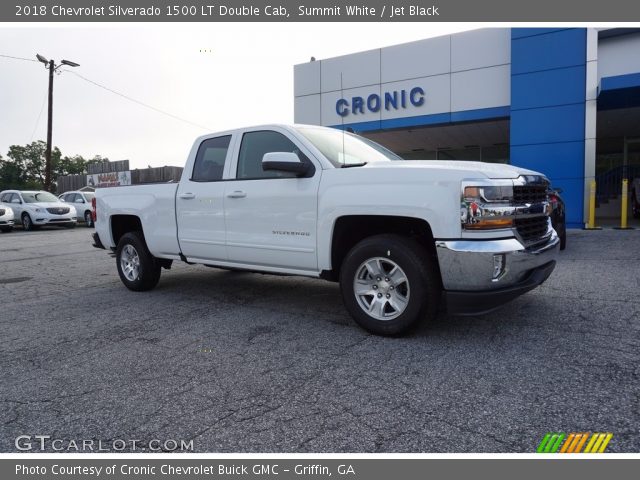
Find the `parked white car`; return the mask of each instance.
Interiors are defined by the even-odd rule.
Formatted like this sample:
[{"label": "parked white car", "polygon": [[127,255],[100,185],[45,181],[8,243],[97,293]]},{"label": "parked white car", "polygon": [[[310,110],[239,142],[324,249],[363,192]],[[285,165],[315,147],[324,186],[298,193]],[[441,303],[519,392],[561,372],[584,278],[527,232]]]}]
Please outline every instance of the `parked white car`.
[{"label": "parked white car", "polygon": [[0,203],[10,206],[13,211],[15,219],[20,221],[25,230],[30,230],[45,225],[58,225],[70,228],[75,228],[77,221],[77,215],[74,206],[62,202],[54,195],[45,191],[30,191],[6,190],[0,193]]},{"label": "parked white car", "polygon": [[95,196],[94,192],[72,191],[61,194],[58,198],[63,202],[73,204],[77,212],[77,217],[78,221],[84,220],[86,226],[90,228],[94,226],[92,215],[92,201]]},{"label": "parked white car", "polygon": [[4,233],[10,232],[13,228],[14,224],[14,213],[11,207],[0,204],[0,231]]}]

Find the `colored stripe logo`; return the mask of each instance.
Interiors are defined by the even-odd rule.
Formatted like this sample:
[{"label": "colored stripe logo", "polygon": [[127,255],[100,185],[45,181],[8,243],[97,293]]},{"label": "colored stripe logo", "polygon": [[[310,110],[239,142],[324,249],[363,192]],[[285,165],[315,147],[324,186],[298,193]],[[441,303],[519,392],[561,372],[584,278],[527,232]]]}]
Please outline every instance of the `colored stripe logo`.
[{"label": "colored stripe logo", "polygon": [[571,433],[567,434],[563,433],[549,432],[544,436],[537,449],[537,453],[603,453],[614,435],[611,433]]}]

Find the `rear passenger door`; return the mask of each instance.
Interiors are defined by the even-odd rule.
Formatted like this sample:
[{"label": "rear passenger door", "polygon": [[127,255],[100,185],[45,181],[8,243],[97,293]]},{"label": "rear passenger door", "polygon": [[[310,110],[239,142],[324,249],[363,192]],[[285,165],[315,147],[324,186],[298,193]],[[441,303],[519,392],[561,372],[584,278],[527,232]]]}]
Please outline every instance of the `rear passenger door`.
[{"label": "rear passenger door", "polygon": [[227,259],[227,254],[225,242],[224,195],[225,185],[224,178],[233,139],[232,135],[224,135],[204,140],[199,146],[190,176],[187,180],[182,179],[177,189],[176,206],[179,244],[182,252],[188,260],[223,261]]}]

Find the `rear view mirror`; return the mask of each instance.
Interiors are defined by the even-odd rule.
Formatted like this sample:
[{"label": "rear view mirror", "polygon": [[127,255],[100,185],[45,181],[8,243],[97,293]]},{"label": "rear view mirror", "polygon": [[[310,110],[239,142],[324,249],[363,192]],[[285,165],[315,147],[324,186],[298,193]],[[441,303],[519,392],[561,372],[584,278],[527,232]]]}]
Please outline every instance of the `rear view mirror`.
[{"label": "rear view mirror", "polygon": [[310,171],[310,165],[301,161],[299,157],[295,153],[289,152],[270,152],[265,154],[264,155],[262,161],[262,167],[264,171],[272,170],[290,172],[294,173],[298,176],[304,176]]}]

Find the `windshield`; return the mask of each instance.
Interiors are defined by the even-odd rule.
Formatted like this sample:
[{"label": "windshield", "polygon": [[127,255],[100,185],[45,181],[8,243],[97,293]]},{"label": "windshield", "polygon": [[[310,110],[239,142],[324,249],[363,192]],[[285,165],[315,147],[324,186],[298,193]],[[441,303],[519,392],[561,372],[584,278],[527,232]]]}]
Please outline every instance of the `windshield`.
[{"label": "windshield", "polygon": [[23,199],[25,203],[51,202],[55,202],[56,203],[60,201],[59,199],[52,194],[44,191],[38,192],[21,192]]},{"label": "windshield", "polygon": [[296,129],[317,148],[334,166],[338,167],[344,165],[355,165],[365,163],[398,160],[402,159],[386,148],[370,140],[351,133],[344,132],[340,130],[329,128],[299,127]]}]

